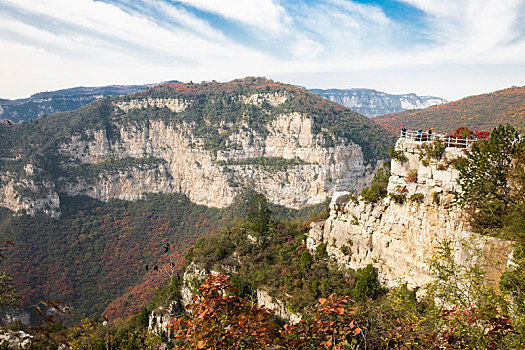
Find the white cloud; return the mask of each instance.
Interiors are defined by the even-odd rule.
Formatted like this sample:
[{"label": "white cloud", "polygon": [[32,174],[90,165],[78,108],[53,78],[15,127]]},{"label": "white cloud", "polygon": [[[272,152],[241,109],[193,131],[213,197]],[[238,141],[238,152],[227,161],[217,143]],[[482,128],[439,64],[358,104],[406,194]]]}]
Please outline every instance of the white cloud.
[{"label": "white cloud", "polygon": [[281,6],[277,0],[223,0],[219,1],[199,0],[177,0],[180,2],[208,12],[214,13],[229,19],[232,19],[246,25],[255,27],[266,32],[271,32],[278,33],[284,31],[289,20],[289,17],[285,9]]},{"label": "white cloud", "polygon": [[431,1],[421,0],[401,0],[424,11],[428,17],[430,25],[429,29],[434,37],[443,45],[453,44],[467,46],[470,51],[477,52],[487,50],[508,44],[514,40],[523,40],[523,23],[521,22],[525,8],[524,0],[466,0],[462,1],[446,0],[435,0]]},{"label": "white cloud", "polygon": [[[347,0],[293,1],[263,0],[226,0],[222,1],[188,0],[171,1],[159,0],[120,0],[116,3],[90,0],[3,0],[0,7],[0,74],[9,83],[0,85],[0,97],[20,97],[38,91],[68,86],[152,82],[172,79],[187,80],[228,80],[249,75],[259,75],[279,77],[322,74],[333,77],[335,72],[342,77],[386,74],[410,70],[427,72],[434,67],[449,69],[474,65],[479,68],[514,64],[522,69],[515,74],[516,85],[522,85],[525,80],[525,51],[524,28],[520,26],[525,10],[524,0],[432,0],[400,0],[425,12],[425,35],[433,40],[415,42],[411,31],[385,14],[381,7]],[[222,16],[225,22],[235,22],[234,28],[246,28],[241,39],[229,36],[228,31],[195,9]],[[401,75],[397,80],[400,87],[409,84]],[[317,79],[311,82],[297,81],[301,85],[315,86]],[[348,79],[347,87],[352,87],[352,80]],[[428,78],[423,84],[433,84]],[[21,72],[16,78],[12,71]]]}]

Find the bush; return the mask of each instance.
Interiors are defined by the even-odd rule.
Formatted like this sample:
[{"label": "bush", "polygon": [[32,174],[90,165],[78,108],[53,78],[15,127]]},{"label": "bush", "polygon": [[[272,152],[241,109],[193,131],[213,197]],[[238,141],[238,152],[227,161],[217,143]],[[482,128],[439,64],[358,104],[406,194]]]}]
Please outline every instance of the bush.
[{"label": "bush", "polygon": [[413,202],[417,202],[421,203],[423,201],[424,197],[425,196],[421,193],[414,193],[414,194],[410,196],[409,200]]},{"label": "bush", "polygon": [[378,171],[374,176],[371,183],[370,187],[366,187],[362,190],[361,195],[361,199],[367,202],[375,202],[380,199],[385,197],[388,193],[387,190],[388,182],[390,175],[390,163],[385,163]]},{"label": "bush", "polygon": [[357,276],[355,286],[352,294],[354,301],[364,301],[368,298],[375,298],[384,292],[384,289],[380,285],[378,278],[376,269],[369,263],[364,269],[357,269]]},{"label": "bush", "polygon": [[390,157],[392,160],[396,160],[402,163],[404,163],[408,161],[408,159],[402,150],[397,151],[391,146],[389,146],[388,151],[388,153]]},{"label": "bush", "polygon": [[315,251],[315,255],[316,259],[323,259],[327,257],[328,255],[326,248],[326,244],[325,243],[321,243],[316,247]]},{"label": "bush", "polygon": [[349,256],[351,254],[351,250],[350,249],[347,245],[344,245],[340,247],[340,251],[345,255]]},{"label": "bush", "polygon": [[440,160],[443,154],[445,147],[444,143],[442,139],[438,137],[436,137],[434,141],[432,143],[424,145],[423,150],[421,150],[419,157],[420,160],[424,160],[424,159],[428,161],[431,159],[438,160]]},{"label": "bush", "polygon": [[301,254],[300,261],[300,266],[303,271],[304,271],[310,268],[311,264],[313,263],[313,259],[311,254],[308,250],[304,250]]},{"label": "bush", "polygon": [[390,193],[389,195],[390,197],[395,203],[400,204],[401,204],[405,203],[406,199],[406,193]]}]

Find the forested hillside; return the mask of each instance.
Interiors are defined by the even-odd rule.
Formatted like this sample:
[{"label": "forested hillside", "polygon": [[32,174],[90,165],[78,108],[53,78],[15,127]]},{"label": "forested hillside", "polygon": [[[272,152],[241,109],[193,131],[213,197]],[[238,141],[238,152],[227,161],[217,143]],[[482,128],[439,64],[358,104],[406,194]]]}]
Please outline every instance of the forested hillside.
[{"label": "forested hillside", "polygon": [[520,87],[513,87],[486,94],[467,97],[460,100],[427,108],[423,110],[408,111],[376,117],[372,119],[387,129],[397,133],[403,125],[409,129],[426,129],[431,128],[438,132],[449,133],[463,126],[473,130],[490,131],[498,125],[507,123],[519,129],[525,127],[525,86]]},{"label": "forested hillside", "polygon": [[[45,299],[60,300],[71,305],[71,312],[67,322],[75,322],[84,317],[100,314],[117,298],[116,302],[107,310],[106,315],[112,319],[130,314],[148,301],[156,287],[167,278],[158,270],[168,268],[173,271],[179,271],[188,248],[200,237],[206,236],[247,211],[245,202],[253,195],[247,192],[238,198],[231,207],[221,210],[193,204],[183,195],[152,194],[141,200],[135,201],[114,200],[105,203],[86,197],[62,197],[62,214],[60,218],[50,218],[46,216],[13,216],[7,209],[0,209],[0,241],[9,240],[15,244],[4,254],[6,258],[3,262],[5,269],[14,276],[17,289],[22,298],[22,306],[33,305]],[[281,216],[309,216],[311,212],[320,209],[308,208],[300,212],[280,207],[271,206]]]}]

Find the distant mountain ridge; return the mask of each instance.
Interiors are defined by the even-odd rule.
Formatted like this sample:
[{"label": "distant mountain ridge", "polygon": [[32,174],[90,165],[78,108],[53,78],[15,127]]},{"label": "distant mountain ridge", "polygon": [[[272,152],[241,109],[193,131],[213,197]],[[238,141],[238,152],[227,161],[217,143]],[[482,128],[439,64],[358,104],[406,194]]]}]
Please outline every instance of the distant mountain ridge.
[{"label": "distant mountain ridge", "polygon": [[460,100],[437,106],[433,106],[423,110],[407,111],[375,117],[373,120],[387,129],[397,132],[403,125],[410,129],[431,128],[438,132],[449,133],[462,126],[475,130],[489,131],[498,125],[508,123],[517,128],[525,128],[525,86],[513,87],[489,93],[467,97]]},{"label": "distant mountain ridge", "polygon": [[318,94],[327,99],[342,105],[368,117],[375,117],[375,116],[415,109],[423,109],[435,105],[446,103],[449,101],[439,97],[429,96],[419,96],[413,93],[394,95],[372,89],[358,88],[351,89],[308,89],[308,91]]},{"label": "distant mountain ridge", "polygon": [[[54,91],[38,92],[27,98],[12,100],[0,98],[0,119],[8,119],[15,123],[19,123],[31,120],[46,114],[51,114],[59,112],[65,112],[78,109],[100,98],[111,96],[121,96],[138,92],[156,86],[162,83],[152,83],[154,84],[131,85],[113,85],[93,87],[76,87]],[[414,109],[422,109],[430,106],[448,102],[442,98],[430,96],[419,96],[414,93],[398,95],[389,94],[371,89],[354,88],[350,89],[308,89],[304,87],[300,87],[353,110],[368,117]],[[180,83],[179,81],[173,80],[163,83]]]},{"label": "distant mountain ridge", "polygon": [[[154,84],[130,85],[112,85],[96,87],[77,87],[65,89],[35,93],[28,98],[12,100],[6,99],[0,99],[0,119],[8,119],[15,123],[19,123],[31,120],[46,114],[50,114],[60,112],[65,112],[78,109],[100,98],[111,96],[120,96],[135,93],[160,84],[162,83],[152,83]],[[179,83],[174,80],[165,83]]]}]

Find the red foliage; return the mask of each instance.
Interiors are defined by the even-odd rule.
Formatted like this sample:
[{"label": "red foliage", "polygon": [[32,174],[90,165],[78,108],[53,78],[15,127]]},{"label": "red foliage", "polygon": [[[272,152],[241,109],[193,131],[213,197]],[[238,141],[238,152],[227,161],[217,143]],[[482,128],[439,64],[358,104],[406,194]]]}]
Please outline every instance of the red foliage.
[{"label": "red foliage", "polygon": [[186,307],[192,314],[189,318],[173,318],[170,326],[173,330],[174,336],[178,341],[176,349],[266,349],[270,347],[274,349],[342,349],[351,344],[353,339],[360,334],[362,330],[358,327],[354,310],[347,308],[350,298],[332,295],[328,298],[321,298],[313,313],[312,317],[308,317],[295,325],[286,325],[281,328],[275,321],[270,311],[262,307],[255,306],[252,302],[245,298],[228,295],[233,289],[227,275],[212,275],[200,286],[201,296],[192,297],[194,302]]}]

